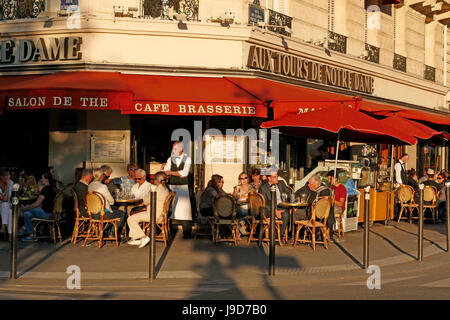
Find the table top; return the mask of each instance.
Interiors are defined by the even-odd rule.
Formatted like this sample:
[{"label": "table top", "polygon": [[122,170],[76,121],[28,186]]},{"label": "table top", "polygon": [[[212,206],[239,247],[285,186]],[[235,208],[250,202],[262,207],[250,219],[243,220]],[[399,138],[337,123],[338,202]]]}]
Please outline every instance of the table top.
[{"label": "table top", "polygon": [[143,199],[116,199],[115,201],[116,203],[127,204],[133,204],[138,203],[143,201]]},{"label": "table top", "polygon": [[22,201],[36,200],[38,197],[38,195],[33,195],[31,196],[19,196],[19,200]]},{"label": "table top", "polygon": [[308,203],[306,202],[303,203],[297,202],[292,203],[288,202],[282,202],[278,204],[279,206],[292,207],[304,207],[308,206]]}]

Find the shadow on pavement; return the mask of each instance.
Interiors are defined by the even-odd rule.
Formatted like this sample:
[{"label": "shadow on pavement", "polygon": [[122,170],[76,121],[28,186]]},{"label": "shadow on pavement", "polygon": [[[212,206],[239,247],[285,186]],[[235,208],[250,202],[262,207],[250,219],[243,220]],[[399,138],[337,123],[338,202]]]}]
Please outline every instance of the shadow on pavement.
[{"label": "shadow on pavement", "polygon": [[398,251],[412,258],[413,259],[417,259],[417,257],[412,255],[399,247],[396,244],[386,237],[372,230],[370,230],[371,233],[376,235],[384,240],[388,243],[394,248]]},{"label": "shadow on pavement", "polygon": [[355,263],[358,267],[363,268],[363,265],[349,252],[337,241],[334,239],[333,238],[333,243],[348,257]]},{"label": "shadow on pavement", "polygon": [[[444,251],[446,251],[446,249],[445,249],[438,244],[432,240],[429,239],[424,236],[424,238],[423,239],[427,241],[431,244]],[[394,228],[400,231],[416,236],[418,236],[418,232],[415,233],[404,229],[399,227],[400,226],[394,226]],[[430,230],[437,231],[433,229],[432,229]],[[424,228],[425,230],[425,226],[424,224]]]}]

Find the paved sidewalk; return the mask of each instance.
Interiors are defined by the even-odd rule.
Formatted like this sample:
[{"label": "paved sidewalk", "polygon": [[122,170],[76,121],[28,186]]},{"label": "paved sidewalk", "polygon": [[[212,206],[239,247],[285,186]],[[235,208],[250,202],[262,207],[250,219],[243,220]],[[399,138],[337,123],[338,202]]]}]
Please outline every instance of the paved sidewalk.
[{"label": "paved sidewalk", "polygon": [[[86,248],[80,242],[74,246],[68,240],[56,245],[47,242],[29,243],[20,243],[18,257],[20,279],[67,279],[67,266],[76,265],[80,267],[84,279],[99,280],[136,280],[148,278],[149,247],[141,249],[122,243],[118,248],[112,243],[108,243],[99,249],[94,241]],[[225,280],[238,275],[244,279],[256,278],[267,273],[268,263],[268,245],[259,248],[255,242],[248,246],[245,237],[238,247],[230,244],[223,243],[216,246],[207,238],[185,240],[181,236],[181,231],[177,231],[174,240],[166,249],[162,243],[157,243],[157,279],[182,279]],[[362,269],[363,247],[363,228],[346,233],[344,239],[331,243],[328,251],[319,245],[314,252],[310,246],[299,245],[295,248],[276,246],[276,276],[304,274],[341,272]],[[371,228],[370,239],[370,263],[381,267],[412,262],[417,260],[417,224],[399,223],[392,222],[390,228],[376,222]],[[424,258],[445,252],[446,246],[445,223],[435,225],[425,223],[424,234]],[[9,278],[10,257],[9,243],[0,241],[0,278]]]}]

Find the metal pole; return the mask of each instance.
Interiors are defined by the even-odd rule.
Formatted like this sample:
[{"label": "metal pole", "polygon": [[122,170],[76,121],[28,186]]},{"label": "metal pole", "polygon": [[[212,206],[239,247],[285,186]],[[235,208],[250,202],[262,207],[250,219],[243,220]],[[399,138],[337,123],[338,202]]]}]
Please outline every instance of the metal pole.
[{"label": "metal pole", "polygon": [[150,234],[151,232],[150,239],[151,239],[149,249],[149,278],[151,282],[156,278],[155,272],[156,250],[156,239],[155,235],[156,231],[156,189],[152,187],[150,194],[150,204],[151,208],[150,217]]},{"label": "metal pole", "polygon": [[419,184],[419,226],[418,233],[419,231],[418,238],[418,261],[423,261],[423,196],[424,184]]},{"label": "metal pole", "polygon": [[13,206],[12,217],[12,229],[11,254],[11,268],[10,279],[17,279],[17,261],[18,227],[19,205],[19,198],[18,200],[19,192],[19,184],[15,184],[11,187],[13,188],[11,201]]},{"label": "metal pole", "polygon": [[387,222],[385,222],[386,225],[390,225],[391,221],[391,210],[393,204],[395,206],[395,201],[392,205],[391,198],[391,194],[393,189],[393,185],[394,165],[394,145],[390,145],[391,151],[390,167],[389,184],[389,193],[387,199],[388,197],[388,211],[387,216],[388,214]]},{"label": "metal pole", "polygon": [[446,182],[445,184],[446,198],[446,225],[447,243],[447,252],[450,252],[450,182]]},{"label": "metal pole", "polygon": [[275,231],[275,221],[276,199],[276,186],[272,185],[270,189],[271,195],[271,203],[270,224],[270,240],[269,261],[269,276],[275,276],[275,237],[274,239]]},{"label": "metal pole", "polygon": [[369,265],[369,222],[370,200],[370,186],[365,187],[365,197],[364,228],[364,246],[363,251],[364,269],[366,269]]}]

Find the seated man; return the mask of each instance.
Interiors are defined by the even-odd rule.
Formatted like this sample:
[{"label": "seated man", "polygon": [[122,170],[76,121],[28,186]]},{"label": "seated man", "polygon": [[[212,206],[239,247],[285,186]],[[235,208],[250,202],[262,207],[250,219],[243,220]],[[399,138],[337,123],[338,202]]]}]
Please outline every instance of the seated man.
[{"label": "seated man", "polygon": [[116,185],[120,185],[120,189],[126,194],[130,194],[132,191],[131,192],[132,187],[136,184],[136,172],[138,169],[135,163],[129,163],[127,166],[127,171],[128,175],[117,178],[112,179],[113,183]]},{"label": "seated man", "polygon": [[[308,212],[309,212],[313,203],[318,197],[327,196],[331,196],[330,189],[321,183],[321,177],[318,175],[312,175],[305,186],[296,191],[296,196],[300,197],[304,194],[306,197],[306,202],[308,203],[308,207],[306,209],[302,208],[298,209],[294,214],[295,220],[306,220],[309,216]],[[327,222],[328,230],[332,229],[335,222],[334,213],[333,208],[331,208],[328,218]],[[332,238],[332,233],[330,233],[330,241]]]},{"label": "seated man", "polygon": [[334,194],[334,199],[333,204],[334,212],[335,214],[342,215],[345,209],[347,193],[345,186],[339,183],[338,178],[334,183],[334,171],[332,170],[327,173],[327,175],[331,190],[335,189]]},{"label": "seated man", "polygon": [[[127,220],[128,225],[130,230],[128,235],[132,238],[127,244],[134,245],[139,245],[139,248],[145,247],[151,239],[145,235],[145,234],[139,225],[139,223],[143,221],[150,222],[150,190],[151,184],[146,181],[146,172],[139,168],[136,172],[136,178],[137,184],[133,185],[132,192],[136,198],[140,198],[144,199],[145,210],[131,215]],[[163,172],[158,172],[154,178],[154,185],[156,185],[157,198],[156,209],[156,222],[158,223],[162,222],[162,212],[165,200],[169,192],[166,186],[167,175]]]},{"label": "seated man", "polygon": [[[264,216],[270,217],[271,203],[271,193],[270,189],[272,185],[276,185],[276,201],[277,205],[282,202],[282,193],[287,194],[286,195],[289,200],[292,191],[284,182],[278,179],[278,171],[275,167],[271,167],[266,170],[268,184],[266,183],[262,184],[260,188],[260,192],[263,196],[265,200]],[[282,223],[280,231],[283,240],[287,225],[289,221],[289,214],[288,209],[279,207],[277,207],[275,213],[276,217],[282,220]]]},{"label": "seated man", "polygon": [[[108,177],[102,171],[100,168],[93,170],[94,181],[90,183],[88,187],[88,191],[95,191],[103,195],[106,201],[105,206],[105,216],[109,219],[121,218],[118,226],[118,230],[119,234],[125,220],[125,212],[115,209],[110,208],[114,204],[114,200],[106,185],[103,183]],[[104,230],[105,234],[108,234],[109,230],[112,228],[112,224],[107,224]],[[92,214],[92,219],[100,219],[100,213]]]},{"label": "seated man", "polygon": [[78,200],[78,208],[82,217],[84,217],[88,218],[89,216],[86,209],[84,201],[84,193],[88,191],[88,187],[91,182],[92,182],[93,178],[93,174],[92,169],[86,168],[82,169],[81,178],[73,187],[73,189],[77,196]]},{"label": "seated man", "polygon": [[27,236],[21,240],[23,241],[37,241],[33,236],[33,225],[32,220],[33,218],[46,219],[51,219],[53,216],[53,205],[54,199],[56,195],[54,189],[50,185],[50,180],[47,174],[43,174],[40,180],[40,184],[39,188],[40,192],[39,196],[35,202],[29,205],[24,206],[20,205],[21,209],[24,214],[24,220],[25,226],[19,230],[19,235],[27,234]]}]

